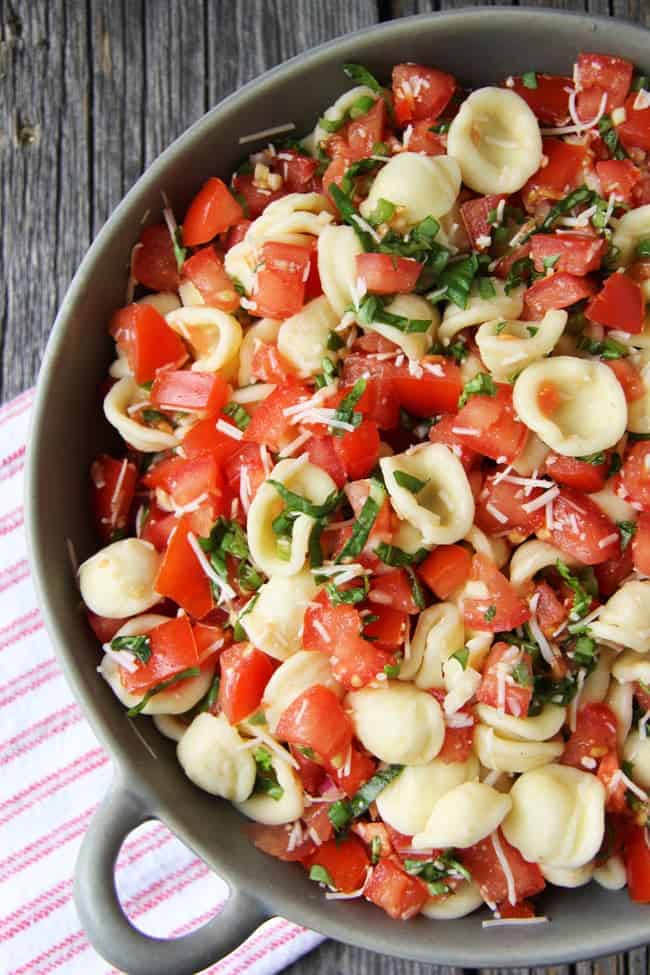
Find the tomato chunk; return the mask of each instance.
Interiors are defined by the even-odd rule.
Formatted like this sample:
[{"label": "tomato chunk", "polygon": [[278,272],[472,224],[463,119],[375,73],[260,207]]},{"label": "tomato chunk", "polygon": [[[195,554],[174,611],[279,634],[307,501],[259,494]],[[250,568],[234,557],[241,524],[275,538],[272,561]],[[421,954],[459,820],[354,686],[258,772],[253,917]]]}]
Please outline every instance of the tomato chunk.
[{"label": "tomato chunk", "polygon": [[345,765],[341,768],[332,770],[335,781],[338,786],[350,799],[368,779],[376,772],[377,766],[376,760],[366,753],[361,751],[353,745],[346,759]]},{"label": "tomato chunk", "polygon": [[472,562],[471,579],[482,582],[487,587],[487,595],[482,598],[464,598],[462,611],[465,621],[468,626],[478,630],[486,630],[492,632],[505,631],[521,625],[530,618],[530,611],[528,606],[517,594],[514,588],[489,558],[481,553],[475,553]]},{"label": "tomato chunk", "polygon": [[255,648],[249,643],[237,643],[224,650],[220,657],[221,678],[218,701],[221,709],[226,716],[230,724],[237,724],[259,708],[265,688],[277,665],[268,655]]},{"label": "tomato chunk", "polygon": [[645,394],[645,385],[642,377],[638,369],[626,358],[615,360],[608,360],[606,363],[610,369],[614,372],[622,387],[627,402],[630,403],[642,398]]},{"label": "tomato chunk", "polygon": [[632,900],[638,903],[650,903],[650,852],[646,840],[646,828],[635,825],[629,828],[624,845],[624,857],[626,868],[629,893]]},{"label": "tomato chunk", "polygon": [[249,423],[245,432],[245,440],[267,445],[272,450],[277,451],[296,436],[298,432],[296,426],[291,424],[291,417],[286,415],[284,411],[304,400],[308,399],[311,394],[308,388],[294,380],[288,380],[285,384],[277,386],[275,390],[258,406]]},{"label": "tomato chunk", "polygon": [[181,339],[167,324],[163,316],[151,305],[133,303],[121,309],[113,316],[110,329],[117,343],[124,351],[137,383],[142,384],[152,381],[155,377],[157,370],[164,366],[181,364],[187,357],[186,349]]},{"label": "tomato chunk", "polygon": [[125,529],[134,494],[137,475],[136,465],[126,459],[118,460],[106,455],[100,455],[91,466],[92,502],[98,531],[103,542],[108,542],[115,532],[119,532]]},{"label": "tomato chunk", "polygon": [[503,195],[493,194],[476,198],[463,203],[460,208],[461,216],[467,233],[474,249],[482,250],[489,246],[487,239],[491,239],[492,223],[488,221],[489,214],[497,209],[501,201],[507,198]]},{"label": "tomato chunk", "polygon": [[557,138],[544,138],[543,143],[543,154],[548,158],[548,163],[529,179],[522,191],[522,198],[527,209],[532,212],[538,202],[542,200],[559,200],[583,182],[584,174],[583,168],[588,160],[587,150],[585,146],[567,143]]},{"label": "tomato chunk", "polygon": [[260,341],[255,347],[251,362],[251,375],[261,381],[276,384],[280,384],[287,381],[294,371],[287,359],[280,353],[276,345]]},{"label": "tomato chunk", "polygon": [[557,483],[569,486],[583,492],[592,493],[599,491],[604,487],[609,467],[607,456],[602,463],[591,463],[571,457],[561,455],[551,452],[546,458],[544,466],[545,473],[551,476]]},{"label": "tomato chunk", "polygon": [[[233,189],[243,201],[246,216],[251,220],[257,219],[269,204],[287,195],[287,190],[283,187],[273,191],[266,190],[255,183],[253,174],[240,174],[233,177],[232,182]],[[234,225],[237,226],[240,221],[236,221]]]},{"label": "tomato chunk", "polygon": [[492,459],[511,463],[524,448],[528,435],[527,427],[516,417],[512,402],[512,386],[498,383],[496,396],[482,395],[473,395],[457,414],[451,427],[451,433],[464,445]]},{"label": "tomato chunk", "polygon": [[305,444],[305,450],[311,463],[327,472],[339,488],[343,487],[347,479],[346,470],[340,455],[340,451],[335,448],[334,437],[328,436],[324,437],[313,437]]},{"label": "tomato chunk", "polygon": [[397,257],[387,254],[364,253],[356,256],[356,262],[357,276],[365,282],[367,291],[378,294],[385,294],[406,293],[413,290],[422,269],[422,264],[412,259]]},{"label": "tomato chunk", "polygon": [[614,273],[607,279],[602,289],[589,303],[585,311],[585,317],[606,327],[618,329],[636,335],[643,331],[645,310],[643,293],[639,284],[623,273]]},{"label": "tomato chunk", "polygon": [[186,615],[161,624],[149,633],[151,654],[147,663],[138,665],[134,673],[120,667],[120,679],[125,688],[131,693],[142,693],[185,670],[199,666],[199,657],[192,628]]},{"label": "tomato chunk", "polygon": [[446,599],[458,588],[468,580],[471,570],[472,557],[469,550],[460,545],[453,544],[449,545],[441,545],[434,549],[418,567],[417,572],[437,597],[442,600]]},{"label": "tomato chunk", "polygon": [[639,516],[636,527],[636,531],[632,540],[632,553],[634,568],[638,571],[645,575],[650,575],[650,513],[646,512],[642,512]]},{"label": "tomato chunk", "polygon": [[305,288],[313,252],[310,248],[299,245],[274,241],[266,241],[262,248],[262,264],[257,273],[257,286],[251,300],[254,306],[254,313],[260,316],[281,319],[289,318],[298,312],[304,304]]},{"label": "tomato chunk", "polygon": [[396,119],[400,126],[412,121],[427,118],[436,119],[448,104],[456,88],[456,79],[451,75],[436,69],[417,64],[397,64],[392,70],[392,87]]},{"label": "tomato chunk", "polygon": [[232,437],[216,428],[214,417],[200,421],[189,430],[183,441],[183,450],[188,458],[209,454],[213,455],[217,461],[221,462],[226,460],[236,452],[240,446],[236,434],[238,430],[229,417],[223,416],[219,418],[231,426],[236,435]]},{"label": "tomato chunk", "polygon": [[198,411],[215,417],[225,405],[229,397],[229,387],[225,380],[216,373],[208,373],[189,370],[173,371],[166,370],[156,376],[151,392],[151,402],[162,409],[185,411]]},{"label": "tomato chunk", "polygon": [[536,85],[533,89],[524,84],[522,77],[515,77],[513,89],[518,95],[524,99],[542,124],[552,126],[561,126],[566,124],[570,118],[569,105],[569,93],[573,85],[572,79],[567,77],[536,73]]},{"label": "tomato chunk", "polygon": [[239,308],[240,300],[231,280],[227,274],[222,260],[217,254],[213,246],[209,245],[201,249],[183,263],[183,275],[193,283],[200,293],[206,304],[226,312],[231,312]]},{"label": "tomato chunk", "polygon": [[537,508],[531,511],[527,510],[544,491],[541,487],[533,487],[531,491],[523,485],[504,480],[497,474],[486,478],[478,500],[475,519],[478,526],[486,532],[493,533],[515,529],[526,535],[537,531],[544,524],[544,508]]},{"label": "tomato chunk", "polygon": [[364,115],[349,122],[346,127],[346,151],[352,161],[365,158],[372,154],[375,146],[383,141],[386,118],[386,102],[380,97],[375,102],[374,106]]},{"label": "tomato chunk", "polygon": [[394,388],[400,403],[407,411],[419,417],[429,417],[435,414],[455,411],[462,388],[462,376],[458,365],[448,357],[438,356],[425,356],[419,363],[419,369],[412,373],[407,366],[395,371]]},{"label": "tomato chunk", "polygon": [[596,765],[607,753],[617,748],[617,727],[616,716],[606,704],[593,703],[585,706],[578,711],[576,719],[576,727],[566,744],[561,757],[562,764],[568,765],[584,770],[594,770]]},{"label": "tomato chunk", "polygon": [[507,643],[497,643],[491,649],[484,667],[482,681],[476,696],[478,701],[517,717],[526,717],[532,696],[532,659],[529,653]]},{"label": "tomato chunk", "polygon": [[136,247],[133,252],[132,265],[132,272],[135,280],[154,292],[176,291],[180,283],[180,277],[171,237],[167,227],[164,223],[149,226],[143,229]]},{"label": "tomato chunk", "polygon": [[380,440],[377,424],[371,420],[366,419],[353,431],[345,431],[342,437],[333,437],[333,444],[334,450],[346,473],[347,477],[354,480],[367,477],[375,467],[379,458]]},{"label": "tomato chunk", "polygon": [[318,161],[294,149],[284,149],[272,160],[272,168],[274,172],[278,172],[282,177],[284,189],[291,193],[301,193],[308,192],[314,189],[313,183],[315,174],[318,167]]},{"label": "tomato chunk", "polygon": [[611,193],[619,200],[626,202],[630,200],[634,188],[641,178],[641,172],[630,159],[622,160],[608,160],[596,162],[596,171],[601,183],[601,192],[604,197],[609,197]]},{"label": "tomato chunk", "polygon": [[178,456],[170,457],[151,467],[142,480],[145,485],[152,488],[162,488],[172,499],[175,504],[180,507],[190,504],[202,495],[221,494],[223,489],[223,476],[213,456],[202,455],[189,459]]},{"label": "tomato chunk", "polygon": [[616,130],[625,149],[639,148],[650,152],[650,107],[637,107],[637,93],[629,96],[625,103],[626,119]]},{"label": "tomato chunk", "polygon": [[233,225],[244,218],[245,214],[240,204],[232,195],[223,181],[216,176],[207,180],[188,208],[182,227],[183,241],[186,246],[192,247],[209,242],[217,235],[227,230]]},{"label": "tomato chunk", "polygon": [[524,320],[540,320],[547,311],[554,309],[564,309],[592,295],[596,287],[590,279],[561,271],[533,283],[526,291],[524,295]]},{"label": "tomato chunk", "polygon": [[375,866],[370,880],[364,891],[365,898],[380,907],[392,918],[398,920],[406,920],[418,914],[429,896],[426,886],[416,877],[410,876],[392,859],[384,858]]},{"label": "tomato chunk", "polygon": [[630,62],[621,58],[595,53],[580,53],[577,59],[575,71],[576,87],[580,94],[578,100],[578,111],[581,118],[586,119],[593,116],[593,112],[589,115],[583,113],[580,95],[590,89],[597,89],[599,102],[602,93],[606,93],[606,100],[605,111],[610,112],[614,109],[623,105],[631,84],[634,67]]},{"label": "tomato chunk", "polygon": [[625,488],[630,496],[631,500],[642,506],[646,510],[650,510],[650,459],[650,442],[640,442],[632,445],[629,451],[621,472],[622,481]]},{"label": "tomato chunk", "polygon": [[[461,859],[480,888],[482,896],[490,902],[499,904],[508,901],[509,887],[502,867],[494,846],[493,838],[496,834],[492,834],[473,846],[462,851]],[[538,866],[525,860],[516,848],[511,846],[499,829],[498,841],[508,863],[514,882],[516,902],[541,892],[545,886],[545,881]]]},{"label": "tomato chunk", "polygon": [[413,589],[408,575],[404,569],[398,568],[385,573],[373,576],[368,598],[371,603],[378,603],[409,614],[417,614],[421,608],[416,601],[413,594]]},{"label": "tomato chunk", "polygon": [[553,502],[553,525],[551,532],[553,543],[563,551],[587,565],[595,565],[620,556],[620,538],[616,525],[588,496],[568,487],[564,487]]},{"label": "tomato chunk", "polygon": [[305,862],[305,868],[309,870],[316,865],[324,868],[333,882],[334,888],[345,893],[350,893],[362,887],[370,862],[364,846],[360,839],[353,835],[349,835],[342,839],[332,839],[321,845]]},{"label": "tomato chunk", "polygon": [[350,720],[334,692],[321,685],[314,685],[297,697],[282,714],[276,729],[276,734],[279,739],[297,745],[310,748],[326,761],[339,768],[343,766],[352,739],[353,731]]},{"label": "tomato chunk", "polygon": [[155,590],[163,596],[169,597],[193,617],[199,619],[206,615],[213,607],[213,599],[209,581],[199,561],[190,541],[191,523],[189,515],[183,515],[178,521],[176,530],[171,536],[155,584]]},{"label": "tomato chunk", "polygon": [[550,234],[536,234],[531,240],[531,254],[536,270],[542,272],[546,270],[549,261],[557,258],[552,266],[555,272],[566,272],[571,275],[582,276],[599,268],[605,245],[604,239],[584,235],[557,233]]}]

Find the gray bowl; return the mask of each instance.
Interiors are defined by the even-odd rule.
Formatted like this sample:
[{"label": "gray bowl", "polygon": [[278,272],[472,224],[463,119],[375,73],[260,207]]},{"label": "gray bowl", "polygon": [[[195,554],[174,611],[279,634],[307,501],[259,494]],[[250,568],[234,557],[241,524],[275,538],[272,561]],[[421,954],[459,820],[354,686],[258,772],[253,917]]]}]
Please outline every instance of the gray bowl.
[{"label": "gray bowl", "polygon": [[[116,771],[114,785],[90,826],[76,867],[76,903],[85,930],[97,950],[117,967],[134,975],[183,975],[203,969],[234,948],[270,915],[278,914],[337,939],[403,958],[467,967],[530,965],[565,962],[621,951],[650,940],[650,909],[629,902],[626,892],[611,895],[594,885],[574,891],[551,890],[540,899],[551,924],[523,930],[511,928],[482,929],[478,915],[450,922],[433,922],[421,917],[406,923],[393,922],[369,903],[327,901],[298,865],[285,864],[259,853],[243,835],[241,818],[228,802],[218,801],[191,785],[176,762],[174,743],[162,738],[147,719],[138,719],[137,730],[97,671],[98,648],[83,619],[65,544],[71,539],[81,560],[91,554],[95,544],[87,500],[87,470],[95,452],[110,445],[109,433],[102,421],[98,389],[111,358],[106,324],[113,309],[122,304],[130,249],[139,234],[143,213],[160,214],[160,189],[164,189],[180,213],[202,181],[216,173],[226,177],[242,156],[238,137],[294,120],[298,132],[309,130],[316,116],[348,86],[340,66],[346,61],[362,62],[383,79],[397,61],[422,61],[452,72],[471,87],[532,69],[566,74],[579,50],[619,54],[650,74],[650,33],[632,24],[547,10],[472,8],[457,12],[399,20],[328,43],[273,70],[226,99],[165,151],[133,188],[99,234],[70,286],[56,321],[41,370],[30,443],[27,486],[28,522],[33,573],[47,625],[65,674],[101,742],[113,758]],[[172,942],[150,938],[133,928],[122,913],[115,893],[114,863],[122,841],[130,830],[149,818],[160,818],[231,886],[231,896],[223,912],[200,930]]]}]

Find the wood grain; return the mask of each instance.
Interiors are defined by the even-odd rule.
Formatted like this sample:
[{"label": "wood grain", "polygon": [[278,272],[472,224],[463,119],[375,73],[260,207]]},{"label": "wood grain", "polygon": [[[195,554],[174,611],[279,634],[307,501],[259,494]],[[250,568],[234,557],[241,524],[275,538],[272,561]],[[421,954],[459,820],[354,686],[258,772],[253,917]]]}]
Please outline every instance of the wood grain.
[{"label": "wood grain", "polygon": [[[33,384],[49,330],[67,286],[88,245],[126,191],[158,153],[213,104],[266,69],[321,42],[389,18],[477,5],[463,0],[116,0],[0,0],[0,207],[4,227],[0,242],[0,402]],[[466,970],[404,962],[330,941],[286,971],[292,975],[474,975]],[[644,947],[630,953],[571,966],[510,971],[510,975],[648,975],[648,951]],[[627,18],[650,26],[650,0],[526,0],[527,4]]]}]

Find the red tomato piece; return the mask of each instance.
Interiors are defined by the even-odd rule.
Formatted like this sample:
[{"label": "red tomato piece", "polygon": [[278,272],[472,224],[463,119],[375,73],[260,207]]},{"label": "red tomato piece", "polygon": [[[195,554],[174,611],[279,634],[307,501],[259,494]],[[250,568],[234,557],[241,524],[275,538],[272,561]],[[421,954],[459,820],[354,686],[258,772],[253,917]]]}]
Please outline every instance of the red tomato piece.
[{"label": "red tomato piece", "polygon": [[318,865],[325,869],[332,880],[335,889],[346,893],[350,893],[362,887],[370,862],[364,846],[360,839],[353,835],[347,837],[332,839],[321,845],[305,862],[305,869],[309,870],[314,866]]},{"label": "red tomato piece", "polygon": [[192,627],[194,637],[200,662],[202,663],[224,648],[229,639],[228,632],[224,630],[221,626],[204,623],[195,623]]},{"label": "red tomato piece", "polygon": [[[581,93],[591,88],[595,88],[602,92],[606,93],[607,98],[605,111],[610,112],[615,108],[623,106],[630,87],[634,68],[630,62],[621,58],[606,55],[591,53],[582,53],[578,56],[575,68],[576,89]],[[593,116],[582,115],[582,108],[579,97],[578,102],[579,115],[582,119]]]},{"label": "red tomato piece", "polygon": [[624,848],[624,855],[629,893],[630,898],[637,903],[650,903],[650,852],[646,840],[646,828],[635,825],[630,827],[626,837]]},{"label": "red tomato piece", "polygon": [[310,463],[321,468],[329,474],[339,488],[343,487],[347,479],[346,471],[338,452],[334,444],[334,437],[327,436],[325,437],[312,437],[306,444],[304,449],[308,456]]},{"label": "red tomato piece", "polygon": [[619,200],[626,202],[631,199],[632,191],[641,178],[641,172],[630,159],[622,160],[608,160],[596,162],[596,171],[601,183],[601,192],[604,197],[609,197],[611,193]]},{"label": "red tomato piece", "polygon": [[242,241],[245,237],[248,230],[251,225],[252,221],[246,219],[238,222],[231,227],[227,232],[224,244],[224,251],[228,251],[234,246]]},{"label": "red tomato piece", "polygon": [[618,360],[607,360],[606,365],[614,372],[622,387],[628,403],[633,402],[641,398],[645,395],[645,385],[638,369],[626,357]]},{"label": "red tomato piece", "polygon": [[99,616],[86,608],[86,616],[89,624],[98,640],[103,644],[110,642],[126,621],[126,618],[111,618]]},{"label": "red tomato piece", "polygon": [[445,415],[438,422],[431,426],[429,433],[429,438],[431,442],[444,444],[450,447],[458,457],[467,472],[471,470],[480,458],[480,453],[469,448],[453,431],[456,425],[456,415]]},{"label": "red tomato piece", "polygon": [[225,270],[223,262],[216,252],[214,246],[210,245],[202,248],[183,263],[183,275],[191,281],[201,294],[206,304],[226,312],[232,312],[239,307],[240,300],[231,280]]},{"label": "red tomato piece", "polygon": [[616,130],[623,145],[628,150],[637,148],[650,152],[650,107],[635,108],[638,95],[633,92],[625,102],[626,119]]},{"label": "red tomato piece", "polygon": [[549,584],[544,581],[536,582],[534,593],[538,596],[535,611],[540,628],[549,639],[566,620],[569,614],[569,610],[556,594]]},{"label": "red tomato piece", "polygon": [[326,761],[338,768],[343,767],[353,734],[351,722],[334,692],[321,685],[314,685],[301,694],[283,711],[276,729],[276,735],[280,740],[310,748]]},{"label": "red tomato piece", "polygon": [[425,356],[419,364],[419,370],[413,375],[406,366],[395,372],[394,387],[401,406],[418,417],[429,417],[433,414],[451,412],[455,410],[462,390],[462,377],[459,367],[452,359],[442,356]]},{"label": "red tomato piece", "polygon": [[357,276],[364,281],[368,292],[379,294],[407,293],[412,291],[416,284],[422,268],[422,264],[410,258],[395,257],[389,254],[366,253],[357,255],[356,260]]},{"label": "red tomato piece", "polygon": [[623,273],[614,273],[607,278],[601,291],[590,301],[585,310],[585,317],[606,327],[618,329],[637,335],[643,331],[645,310],[645,303],[640,285]]},{"label": "red tomato piece", "polygon": [[615,523],[587,496],[572,488],[564,487],[553,502],[553,525],[551,532],[553,543],[563,551],[587,565],[595,565],[620,556],[620,537]]},{"label": "red tomato piece", "polygon": [[545,260],[557,257],[558,259],[553,265],[554,272],[566,272],[571,275],[582,276],[599,268],[605,245],[604,239],[585,235],[571,234],[557,232],[552,234],[536,234],[531,241],[531,256],[534,262],[536,270],[542,272],[546,270]]},{"label": "red tomato piece", "polygon": [[560,455],[552,452],[547,455],[544,465],[544,472],[554,479],[558,484],[566,485],[586,493],[591,493],[599,491],[604,487],[609,467],[608,457],[600,464],[594,464],[571,457]]},{"label": "red tomato piece", "polygon": [[307,387],[293,380],[289,380],[285,384],[277,386],[275,390],[258,406],[253,415],[244,435],[244,440],[267,445],[273,451],[279,450],[298,435],[298,428],[290,423],[291,417],[286,415],[284,411],[304,400],[309,398],[311,394]]},{"label": "red tomato piece", "polygon": [[532,504],[543,492],[543,488],[535,487],[527,493],[524,485],[513,484],[501,479],[498,474],[486,478],[478,500],[475,519],[478,526],[489,534],[515,529],[525,535],[531,534],[541,528],[544,522],[544,508],[538,508],[532,511],[527,511],[526,506]]},{"label": "red tomato piece", "polygon": [[[560,760],[562,764],[569,765],[582,770],[594,770],[595,766],[591,765],[591,760],[598,762],[609,752],[617,749],[617,725],[616,716],[606,704],[593,703],[585,706],[578,711],[576,719],[576,729],[572,733],[566,744]],[[587,759],[586,765],[583,759]]]},{"label": "red tomato piece", "polygon": [[313,183],[318,165],[317,160],[294,149],[283,149],[272,159],[272,169],[281,175],[283,182],[283,189],[290,193],[301,193],[308,192],[314,189]]},{"label": "red tomato piece", "polygon": [[375,102],[372,108],[362,116],[349,122],[346,127],[347,152],[352,162],[372,155],[376,145],[383,141],[386,118],[386,103],[381,96]]},{"label": "red tomato piece", "polygon": [[365,898],[384,910],[394,920],[406,920],[419,913],[429,896],[426,886],[417,877],[409,876],[394,859],[382,858],[374,868],[371,878],[364,891]]},{"label": "red tomato piece", "polygon": [[494,460],[510,463],[520,454],[526,443],[528,432],[526,427],[516,416],[512,402],[512,386],[498,383],[496,396],[480,395],[473,395],[457,414],[451,427],[451,433],[464,445]]},{"label": "red tomato piece", "polygon": [[375,603],[368,608],[370,613],[379,618],[364,625],[364,638],[371,640],[380,648],[390,651],[394,651],[404,643],[406,632],[409,625],[408,614],[403,610],[399,610],[390,606]]},{"label": "red tomato piece", "polygon": [[342,437],[333,437],[333,446],[336,454],[345,470],[348,478],[355,479],[366,478],[376,466],[379,457],[380,439],[376,423],[371,420],[364,420],[354,431],[345,431]]},{"label": "red tomato piece", "polygon": [[507,901],[496,906],[501,918],[514,919],[533,918],[536,916],[534,907],[530,901],[524,900],[512,905]]},{"label": "red tomato piece", "polygon": [[260,341],[255,346],[251,362],[251,372],[259,381],[277,384],[285,382],[294,372],[293,368],[279,351],[276,345]]},{"label": "red tomato piece", "polygon": [[610,560],[599,564],[594,567],[600,597],[607,598],[615,593],[622,583],[632,572],[634,567],[631,548],[629,544],[619,558]]},{"label": "red tomato piece", "polygon": [[151,392],[151,402],[162,409],[185,411],[198,411],[214,417],[222,410],[229,398],[229,386],[219,374],[184,370],[176,371],[166,370],[156,375]]},{"label": "red tomato piece", "polygon": [[[532,696],[532,659],[529,653],[507,643],[496,643],[492,648],[484,665],[482,681],[476,696],[478,701],[517,717],[526,717]],[[513,670],[516,666],[518,675],[525,676],[525,683],[520,683],[513,675]]]},{"label": "red tomato piece", "polygon": [[209,242],[218,234],[222,233],[244,218],[245,214],[240,203],[235,199],[223,181],[216,176],[207,180],[189,205],[182,227],[183,241],[186,246],[194,247]]},{"label": "red tomato piece", "polygon": [[181,616],[159,625],[149,633],[151,654],[146,664],[139,664],[136,670],[132,673],[120,666],[120,681],[130,693],[142,693],[185,670],[199,666],[199,658],[192,628],[187,616]]},{"label": "red tomato piece", "polygon": [[567,77],[536,73],[536,88],[531,88],[525,85],[521,77],[515,77],[513,89],[518,95],[524,99],[542,124],[552,126],[561,126],[567,124],[570,117],[569,106],[569,94],[573,86],[573,80]]},{"label": "red tomato piece", "polygon": [[300,748],[294,746],[290,746],[291,753],[299,766],[298,772],[305,791],[311,795],[318,795],[320,788],[327,773],[326,769],[322,765],[307,757]]},{"label": "red tomato piece", "polygon": [[302,862],[318,848],[316,844],[309,835],[289,851],[289,842],[290,832],[285,825],[265,825],[257,823],[250,823],[245,825],[245,832],[258,849],[269,855],[286,862]]},{"label": "red tomato piece", "polygon": [[152,467],[143,478],[143,483],[150,488],[161,488],[170,495],[175,505],[182,507],[194,501],[202,495],[220,495],[223,490],[223,476],[213,456],[203,455],[191,459],[175,456],[166,459]]},{"label": "red tomato piece", "polygon": [[333,607],[325,594],[321,593],[310,603],[305,614],[303,632],[303,645],[305,649],[321,651],[329,656],[335,678],[349,690],[358,689],[376,679],[377,673],[383,673],[384,666],[392,661],[388,653],[361,637],[362,621],[358,609],[344,603]]},{"label": "red tomato piece", "polygon": [[531,213],[540,200],[559,200],[584,181],[584,168],[588,161],[588,154],[585,146],[567,143],[557,138],[544,138],[543,143],[543,153],[549,162],[530,178],[521,192],[525,207]]},{"label": "red tomato piece", "polygon": [[171,237],[167,227],[164,223],[149,226],[143,229],[133,254],[132,261],[132,272],[136,281],[153,291],[176,291],[180,283],[180,275]]},{"label": "red tomato piece", "polygon": [[524,312],[523,319],[528,320],[540,320],[549,309],[563,309],[593,295],[596,287],[590,279],[561,271],[536,281],[527,289],[524,295]]},{"label": "red tomato piece", "polygon": [[[214,418],[208,418],[194,425],[186,435],[183,441],[183,450],[188,459],[207,454],[212,454],[219,463],[226,460],[236,452],[240,446],[237,436],[232,437],[216,428]],[[226,415],[219,418],[232,427],[236,434],[239,430]]]},{"label": "red tomato piece", "polygon": [[171,534],[177,524],[177,519],[175,515],[158,507],[154,501],[151,505],[148,513],[140,532],[140,537],[145,541],[151,542],[159,552],[163,552],[167,545]]},{"label": "red tomato piece", "polygon": [[398,568],[382,574],[373,576],[370,590],[368,594],[368,600],[372,603],[378,603],[409,614],[415,614],[421,611],[414,598],[409,576],[404,569]]},{"label": "red tomato piece", "polygon": [[343,767],[338,769],[332,769],[332,773],[338,787],[351,799],[360,788],[377,770],[377,762],[369,754],[361,751],[353,745],[349,752]]},{"label": "red tomato piece", "polygon": [[345,357],[343,365],[343,382],[351,387],[359,378],[366,379],[366,388],[357,408],[368,419],[373,419],[381,430],[391,429],[397,425],[399,418],[399,405],[395,384],[395,367],[391,361],[380,360],[371,356],[352,353]]},{"label": "red tomato piece", "polygon": [[[474,734],[474,723],[460,727],[446,727],[443,745],[436,758],[441,761],[450,764],[457,762],[466,762],[472,753],[472,749]],[[469,711],[462,709],[458,713],[472,715]]]},{"label": "red tomato piece", "polygon": [[245,512],[247,512],[258,488],[268,476],[267,469],[262,457],[262,447],[255,444],[245,442],[240,444],[236,452],[230,456],[224,464],[224,470],[230,491],[235,496],[240,498]]},{"label": "red tomato piece", "polygon": [[323,175],[322,183],[324,192],[330,200],[331,204],[336,208],[336,204],[330,194],[330,188],[332,184],[340,187],[346,171],[352,163],[348,156],[336,156],[328,166]]},{"label": "red tomato piece", "polygon": [[178,521],[176,530],[171,536],[161,564],[155,584],[155,589],[160,595],[169,597],[194,618],[199,619],[206,615],[213,607],[213,599],[209,581],[188,538],[191,531],[189,515],[183,515]]},{"label": "red tomato piece", "polygon": [[[490,902],[500,904],[507,901],[509,889],[506,877],[495,849],[493,839],[494,833],[472,846],[462,851],[462,862],[470,872],[474,880],[479,886],[482,896]],[[541,892],[545,886],[545,881],[538,866],[525,860],[516,848],[511,846],[499,829],[498,841],[510,868],[514,883],[517,902]]]},{"label": "red tomato piece", "polygon": [[416,571],[438,599],[445,600],[457,589],[468,580],[471,572],[472,556],[468,549],[461,545],[441,545],[434,549],[418,567]]},{"label": "red tomato piece", "polygon": [[617,750],[613,749],[600,759],[597,772],[597,776],[606,788],[606,812],[623,814],[628,811],[626,796],[627,788],[624,781],[618,776],[621,770]]},{"label": "red tomato piece", "polygon": [[492,194],[469,200],[461,205],[460,209],[462,220],[474,250],[483,250],[490,246],[486,241],[486,237],[491,239],[493,226],[488,220],[488,216],[491,212],[496,210],[501,200],[507,199],[506,195],[496,195]]},{"label": "red tomato piece", "polygon": [[268,655],[255,648],[249,643],[238,643],[231,646],[220,655],[221,680],[218,699],[219,705],[231,725],[235,725],[243,720],[259,708],[265,688],[277,665]]},{"label": "red tomato piece", "polygon": [[299,245],[274,241],[268,241],[262,245],[262,265],[258,271],[256,288],[251,299],[254,305],[254,313],[262,317],[285,319],[294,315],[303,307],[306,281],[309,274],[310,262],[312,254],[311,248]]},{"label": "red tomato piece", "polygon": [[136,465],[126,459],[118,460],[104,454],[99,456],[91,466],[92,503],[98,532],[103,542],[109,542],[114,533],[125,529],[134,494],[137,477]]},{"label": "red tomato piece", "polygon": [[491,560],[481,553],[473,555],[471,579],[483,582],[487,589],[487,596],[483,598],[465,598],[463,606],[463,614],[466,624],[471,628],[493,632],[504,631],[520,626],[530,618],[530,611],[528,606],[517,594],[513,587]]},{"label": "red tomato piece", "polygon": [[646,512],[642,512],[639,516],[636,527],[636,531],[632,540],[631,548],[634,567],[637,571],[645,575],[650,575],[650,513]]},{"label": "red tomato piece", "polygon": [[187,357],[186,349],[181,339],[167,324],[163,316],[152,305],[132,303],[116,312],[111,322],[110,330],[119,346],[123,348],[137,383],[142,384],[152,381],[155,377],[157,370],[164,366],[177,366],[183,363]]},{"label": "red tomato piece", "polygon": [[[233,190],[241,199],[245,208],[245,215],[251,220],[257,219],[269,204],[287,195],[287,190],[283,187],[272,191],[256,185],[253,174],[241,174],[233,177],[232,184]],[[242,221],[236,221],[236,225]]]},{"label": "red tomato piece", "polygon": [[446,146],[441,136],[430,130],[436,121],[432,117],[412,122],[412,130],[408,139],[407,147],[409,152],[422,153],[434,157],[446,153]]},{"label": "red tomato piece", "polygon": [[650,460],[646,459],[650,456],[650,442],[638,442],[631,446],[621,472],[622,482],[632,501],[640,505],[646,510],[650,510]]},{"label": "red tomato piece", "polygon": [[436,69],[416,64],[408,63],[395,65],[392,72],[392,87],[396,120],[402,126],[415,120],[437,118],[449,103],[456,88],[456,79],[451,75]]}]

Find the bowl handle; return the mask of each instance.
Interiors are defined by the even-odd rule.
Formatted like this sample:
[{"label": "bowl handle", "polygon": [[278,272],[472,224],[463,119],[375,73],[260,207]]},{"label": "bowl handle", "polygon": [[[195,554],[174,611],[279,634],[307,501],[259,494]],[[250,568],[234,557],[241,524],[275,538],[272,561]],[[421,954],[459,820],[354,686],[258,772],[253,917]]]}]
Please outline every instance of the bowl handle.
[{"label": "bowl handle", "polygon": [[236,948],[270,915],[259,902],[238,890],[232,889],[228,900],[220,913],[196,931],[175,939],[163,939],[146,935],[132,926],[123,911],[117,896],[114,873],[116,860],[123,841],[130,831],[152,818],[143,801],[117,778],[93,818],[82,844],[75,868],[74,897],[80,920],[91,943],[104,958],[128,975],[192,975],[210,966]]}]

